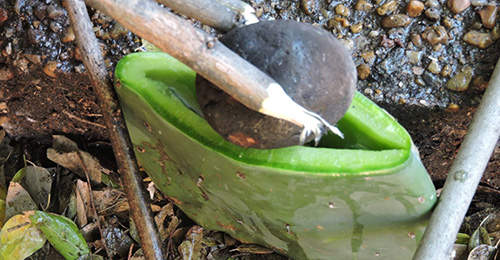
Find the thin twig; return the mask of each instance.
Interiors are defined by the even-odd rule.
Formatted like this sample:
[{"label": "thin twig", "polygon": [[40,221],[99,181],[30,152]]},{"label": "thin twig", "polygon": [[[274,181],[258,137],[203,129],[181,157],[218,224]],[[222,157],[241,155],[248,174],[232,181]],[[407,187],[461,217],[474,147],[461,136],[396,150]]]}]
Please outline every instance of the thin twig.
[{"label": "thin twig", "polygon": [[495,147],[500,134],[500,59],[491,78],[487,89],[483,96],[482,101],[473,119],[468,132],[464,140],[449,172],[438,204],[432,215],[422,241],[414,257],[415,260],[435,260],[450,259],[452,248],[461,224],[486,167],[493,150]]},{"label": "thin twig", "polygon": [[97,127],[105,129],[107,128],[104,125],[89,121],[78,117],[65,110],[61,111],[70,118],[81,122],[87,124]]},{"label": "thin twig", "polygon": [[108,258],[112,258],[113,256],[112,252],[111,252],[107,246],[105,238],[106,237],[100,221],[99,215],[97,214],[97,210],[96,210],[92,191],[90,178],[89,176],[88,169],[85,164],[84,161],[83,156],[82,156],[80,151],[77,151],[77,153],[79,160],[81,166],[85,174],[87,182],[87,186],[88,190],[91,210],[97,224],[101,238],[102,243],[108,257]]},{"label": "thin twig", "polygon": [[92,30],[93,27],[83,0],[64,0],[63,3],[69,14],[79,49],[82,51],[83,62],[89,74],[97,95],[98,102],[104,117],[106,126],[109,131],[109,136],[113,149],[115,157],[127,196],[130,207],[130,214],[136,226],[140,238],[143,251],[146,259],[164,259],[161,244],[158,233],[149,204],[149,200],[143,188],[131,141],[123,119],[122,113],[111,84],[108,75],[97,39]]}]

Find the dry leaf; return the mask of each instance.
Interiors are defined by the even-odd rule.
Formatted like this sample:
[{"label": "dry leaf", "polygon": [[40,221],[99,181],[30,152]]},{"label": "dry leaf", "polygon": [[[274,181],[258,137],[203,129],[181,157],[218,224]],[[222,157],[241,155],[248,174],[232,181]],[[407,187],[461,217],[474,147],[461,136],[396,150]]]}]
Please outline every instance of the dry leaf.
[{"label": "dry leaf", "polygon": [[21,214],[25,211],[36,210],[37,206],[29,194],[19,183],[15,182],[11,182],[9,186],[6,198],[6,220],[15,215]]}]

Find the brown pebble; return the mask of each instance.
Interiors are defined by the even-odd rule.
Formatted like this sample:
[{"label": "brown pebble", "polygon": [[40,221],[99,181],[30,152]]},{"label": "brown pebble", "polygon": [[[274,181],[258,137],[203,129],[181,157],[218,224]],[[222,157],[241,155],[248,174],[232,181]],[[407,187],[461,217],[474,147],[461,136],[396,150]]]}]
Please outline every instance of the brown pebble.
[{"label": "brown pebble", "polygon": [[448,6],[451,10],[452,11],[457,14],[460,13],[469,7],[471,4],[470,0],[448,0]]},{"label": "brown pebble", "polygon": [[370,67],[366,64],[362,63],[364,64],[360,64],[357,68],[357,72],[359,79],[363,80],[367,78],[370,74]]},{"label": "brown pebble", "polygon": [[40,64],[41,62],[41,57],[40,55],[30,54],[25,54],[24,56],[31,62],[35,64]]},{"label": "brown pebble", "polygon": [[474,30],[471,30],[465,34],[463,40],[468,43],[472,45],[476,46],[482,49],[489,47],[494,41],[493,41],[492,37],[489,33],[485,33]]},{"label": "brown pebble", "polygon": [[383,47],[387,48],[391,48],[395,46],[394,40],[393,40],[389,38],[384,34],[383,33],[381,43],[380,43]]},{"label": "brown pebble", "polygon": [[316,2],[315,0],[301,0],[301,6],[304,13],[308,15],[312,15],[316,10],[317,9]]},{"label": "brown pebble", "polygon": [[488,81],[487,81],[482,77],[484,76],[477,76],[479,77],[475,77],[472,81],[472,87],[476,90],[481,91],[479,92],[484,92],[488,86]]},{"label": "brown pebble", "polygon": [[450,19],[452,18],[450,18],[446,16],[446,17],[443,18],[442,23],[446,28],[451,29],[453,26],[453,21]]},{"label": "brown pebble", "polygon": [[358,11],[362,11],[366,12],[371,10],[373,7],[373,5],[365,0],[358,0],[356,4],[355,5],[354,9]]},{"label": "brown pebble", "polygon": [[376,57],[374,51],[367,51],[369,52],[365,52],[361,54],[361,56],[366,63],[372,65],[375,61]]},{"label": "brown pebble", "polygon": [[443,26],[439,25],[435,26],[431,26],[426,28],[422,34],[422,37],[426,40],[432,45],[437,45],[435,44],[441,43],[445,44],[447,43],[449,38],[446,30]]},{"label": "brown pebble", "polygon": [[448,77],[450,76],[452,71],[452,67],[448,64],[446,64],[443,68],[440,73],[442,77]]},{"label": "brown pebble", "polygon": [[14,73],[8,68],[4,67],[6,68],[0,68],[0,81],[6,81],[12,79],[14,77]]},{"label": "brown pebble", "polygon": [[413,33],[410,35],[411,41],[414,45],[418,47],[422,46],[422,42],[421,37],[420,35],[416,33]]},{"label": "brown pebble", "polygon": [[454,103],[450,103],[447,108],[448,111],[451,112],[455,112],[459,111],[460,107],[460,106]]},{"label": "brown pebble", "polygon": [[358,33],[362,30],[363,26],[363,24],[361,23],[357,23],[359,24],[355,24],[350,27],[350,29],[352,32],[353,33]]},{"label": "brown pebble", "polygon": [[408,25],[411,21],[411,19],[409,16],[402,14],[395,14],[384,18],[382,21],[382,26],[386,28],[404,27],[404,26]]},{"label": "brown pebble", "polygon": [[1,24],[8,19],[8,13],[5,9],[1,8],[0,9],[0,24]]},{"label": "brown pebble", "polygon": [[471,67],[470,66],[466,66],[448,81],[446,85],[448,89],[461,92],[467,90],[471,81],[473,75],[473,71]]},{"label": "brown pebble", "polygon": [[75,39],[75,35],[73,30],[72,27],[68,27],[62,39],[60,40],[65,43],[74,41]]},{"label": "brown pebble", "polygon": [[429,8],[425,11],[425,13],[426,17],[434,21],[436,21],[440,19],[441,13],[440,9],[433,7]]},{"label": "brown pebble", "polygon": [[439,74],[441,70],[441,66],[439,64],[436,60],[432,59],[427,68],[427,70],[434,74]]},{"label": "brown pebble", "polygon": [[340,4],[335,7],[335,11],[337,15],[345,16],[346,17],[350,15],[350,10],[342,4]]},{"label": "brown pebble", "polygon": [[491,29],[495,26],[496,20],[497,10],[497,6],[495,5],[488,5],[479,11],[479,14],[481,18],[482,23],[484,26],[485,27]]},{"label": "brown pebble", "polygon": [[346,18],[342,17],[335,17],[334,20],[338,22],[344,27],[349,27],[350,25],[349,19],[348,21]]},{"label": "brown pebble", "polygon": [[58,64],[58,62],[54,61],[48,61],[46,65],[43,68],[43,72],[47,75],[54,78],[57,77],[56,72]]},{"label": "brown pebble", "polygon": [[398,5],[398,1],[391,0],[376,9],[377,13],[382,16],[387,15],[394,12],[397,9]]},{"label": "brown pebble", "polygon": [[407,8],[407,14],[411,17],[415,17],[420,16],[424,8],[424,3],[420,1],[416,0],[411,0],[408,5]]}]

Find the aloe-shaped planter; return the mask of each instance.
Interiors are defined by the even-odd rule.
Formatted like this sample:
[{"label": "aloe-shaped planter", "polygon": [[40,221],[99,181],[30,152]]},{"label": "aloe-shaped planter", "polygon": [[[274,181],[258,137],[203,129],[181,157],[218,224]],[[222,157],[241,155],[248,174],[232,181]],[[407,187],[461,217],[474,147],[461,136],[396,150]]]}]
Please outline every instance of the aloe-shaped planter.
[{"label": "aloe-shaped planter", "polygon": [[350,108],[338,126],[345,135],[345,140],[329,135],[322,141],[321,148],[298,146],[270,150],[247,149],[229,143],[216,133],[199,114],[194,91],[195,73],[180,62],[163,53],[136,53],[124,57],[116,67],[116,88],[139,163],[152,178],[159,189],[171,199],[189,216],[206,228],[225,231],[241,241],[268,246],[295,259],[372,259],[378,255],[381,259],[410,259],[425,228],[426,220],[436,200],[434,187],[407,132],[388,114],[358,92]]}]

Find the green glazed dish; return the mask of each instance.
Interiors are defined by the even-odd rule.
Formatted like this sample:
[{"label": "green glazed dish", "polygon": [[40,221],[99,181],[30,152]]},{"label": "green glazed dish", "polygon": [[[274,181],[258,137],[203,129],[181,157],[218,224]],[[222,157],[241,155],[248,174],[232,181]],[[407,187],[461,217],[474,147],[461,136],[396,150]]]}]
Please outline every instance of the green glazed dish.
[{"label": "green glazed dish", "polygon": [[260,244],[271,248],[294,259],[392,259],[411,259],[425,228],[427,218],[436,200],[435,189],[407,132],[387,113],[357,92],[349,110],[337,126],[346,135],[344,140],[331,135],[324,137],[319,147],[296,146],[276,149],[263,150],[240,147],[226,141],[213,130],[200,115],[194,92],[195,73],[183,64],[164,53],[135,53],[124,57],[116,67],[116,88],[139,163],[151,177],[159,189],[173,201],[189,216],[205,228],[223,231],[244,242]]}]

